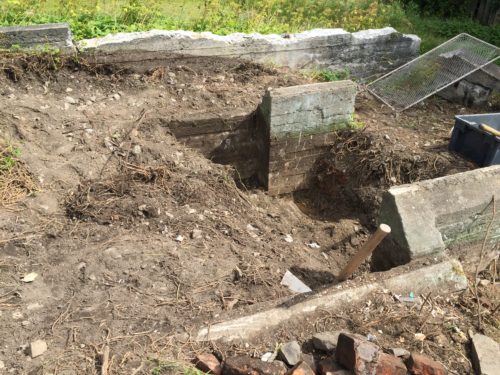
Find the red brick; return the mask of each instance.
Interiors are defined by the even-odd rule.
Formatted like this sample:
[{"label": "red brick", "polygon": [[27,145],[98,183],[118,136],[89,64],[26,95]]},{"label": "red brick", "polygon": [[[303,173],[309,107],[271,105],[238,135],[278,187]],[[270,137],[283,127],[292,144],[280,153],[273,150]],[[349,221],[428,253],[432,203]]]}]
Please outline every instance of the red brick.
[{"label": "red brick", "polygon": [[440,363],[424,355],[417,353],[412,353],[406,363],[407,368],[411,374],[416,375],[446,375],[447,371],[444,366]]},{"label": "red brick", "polygon": [[207,353],[201,353],[196,356],[193,362],[198,369],[204,372],[216,375],[222,375],[222,369],[221,365],[219,361],[213,354]]},{"label": "red brick", "polygon": [[259,359],[257,359],[245,356],[229,357],[224,363],[223,372],[224,375],[285,375],[288,369],[284,363],[279,361],[268,362],[264,362]]},{"label": "red brick", "polygon": [[295,366],[287,372],[287,375],[315,375],[314,371],[311,368],[306,362],[302,361]]},{"label": "red brick", "polygon": [[377,360],[376,369],[376,375],[407,375],[407,369],[405,365],[402,360],[394,356],[384,353],[380,353]]},{"label": "red brick", "polygon": [[354,371],[355,374],[370,374],[375,373],[377,366],[377,362],[380,352],[380,348],[367,340],[362,336],[358,335],[341,333],[338,340],[336,351],[336,361],[342,366],[350,370]]}]

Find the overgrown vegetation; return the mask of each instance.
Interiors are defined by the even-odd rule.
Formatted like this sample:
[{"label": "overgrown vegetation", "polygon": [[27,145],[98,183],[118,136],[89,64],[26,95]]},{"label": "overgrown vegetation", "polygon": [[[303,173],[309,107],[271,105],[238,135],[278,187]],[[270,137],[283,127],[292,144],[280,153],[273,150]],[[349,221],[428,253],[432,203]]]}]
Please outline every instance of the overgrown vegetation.
[{"label": "overgrown vegetation", "polygon": [[198,31],[211,31],[218,34],[237,32],[287,33],[322,27],[341,27],[350,31],[388,26],[392,26],[403,32],[414,32],[423,38],[424,51],[461,32],[466,32],[496,45],[500,44],[500,28],[485,26],[472,21],[466,17],[466,6],[454,7],[446,4],[458,1],[450,0],[436,2],[420,1],[420,8],[411,1],[383,0],[186,0],[162,0],[115,0],[111,1],[97,0],[3,0],[0,4],[0,25],[10,25],[57,22],[68,22],[71,26],[76,39],[90,38],[123,31],[139,31],[153,29],[184,29]]}]

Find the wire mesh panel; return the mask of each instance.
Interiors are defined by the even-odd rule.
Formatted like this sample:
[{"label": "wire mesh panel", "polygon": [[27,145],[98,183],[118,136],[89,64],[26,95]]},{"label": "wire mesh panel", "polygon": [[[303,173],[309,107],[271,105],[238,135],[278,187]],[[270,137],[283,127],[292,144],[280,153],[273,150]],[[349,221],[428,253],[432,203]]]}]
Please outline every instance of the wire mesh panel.
[{"label": "wire mesh panel", "polygon": [[499,56],[499,48],[467,34],[462,33],[430,51],[369,84],[367,88],[372,93],[395,110],[404,110],[416,104],[446,87],[462,79],[477,70],[496,60]]}]

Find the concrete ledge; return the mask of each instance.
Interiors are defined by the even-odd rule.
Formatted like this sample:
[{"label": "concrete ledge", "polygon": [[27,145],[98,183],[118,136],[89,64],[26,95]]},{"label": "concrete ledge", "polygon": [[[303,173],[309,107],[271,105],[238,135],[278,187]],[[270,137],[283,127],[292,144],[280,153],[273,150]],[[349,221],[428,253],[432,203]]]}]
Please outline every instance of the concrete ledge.
[{"label": "concrete ledge", "polygon": [[[398,251],[405,253],[406,257],[411,259],[443,251],[447,246],[472,243],[484,240],[487,227],[492,219],[492,197],[496,195],[497,203],[500,196],[500,166],[491,166],[462,173],[391,188],[384,194],[379,221],[389,224],[392,229],[391,238],[398,244]],[[498,241],[500,238],[500,215],[496,215],[490,231],[490,239]]]},{"label": "concrete ledge", "polygon": [[389,27],[383,29],[367,30],[355,33],[350,33],[342,29],[316,29],[295,34],[277,35],[248,34],[238,33],[223,36],[215,35],[209,32],[174,31],[152,30],[147,32],[121,33],[110,35],[100,38],[84,40],[78,43],[78,48],[96,56],[97,61],[104,63],[141,61],[144,57],[144,53],[166,53],[179,55],[235,57],[262,63],[270,63],[297,69],[307,69],[328,68],[332,70],[348,69],[354,77],[365,77],[391,70],[419,55],[420,39],[413,35],[405,35],[400,33]]},{"label": "concrete ledge", "polygon": [[35,50],[52,49],[56,49],[66,53],[74,53],[76,50],[72,40],[72,35],[68,23],[60,23],[58,24],[50,24],[23,26],[5,27],[0,27],[0,48],[5,49],[10,49],[15,48]]},{"label": "concrete ledge", "polygon": [[454,259],[409,272],[370,284],[349,288],[344,284],[338,285],[346,289],[332,288],[290,306],[280,306],[251,315],[216,324],[200,329],[194,337],[195,341],[205,341],[220,340],[229,341],[250,339],[265,330],[269,330],[290,319],[301,319],[322,309],[332,311],[338,308],[361,301],[372,292],[387,289],[397,294],[407,294],[411,292],[418,294],[423,294],[435,289],[442,293],[451,292],[466,289],[467,281],[460,263]]}]

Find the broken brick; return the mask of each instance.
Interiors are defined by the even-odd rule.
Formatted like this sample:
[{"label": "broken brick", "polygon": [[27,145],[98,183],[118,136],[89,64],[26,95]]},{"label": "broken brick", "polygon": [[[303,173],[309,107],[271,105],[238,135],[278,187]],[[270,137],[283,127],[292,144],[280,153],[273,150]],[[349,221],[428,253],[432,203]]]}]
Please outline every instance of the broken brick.
[{"label": "broken brick", "polygon": [[217,375],[222,375],[222,369],[221,365],[219,361],[213,354],[209,353],[201,353],[196,356],[193,362],[198,369],[206,373]]},{"label": "broken brick", "polygon": [[377,359],[376,370],[376,375],[407,375],[407,369],[405,365],[402,360],[394,356],[384,353],[380,353]]},{"label": "broken brick", "polygon": [[223,369],[223,375],[285,375],[288,369],[284,363],[280,361],[264,362],[259,359],[257,359],[245,356],[237,356],[226,359]]},{"label": "broken brick", "polygon": [[377,366],[377,362],[380,352],[380,348],[376,345],[366,340],[363,336],[352,334],[340,333],[336,350],[336,360],[339,364],[348,369],[354,371],[355,374],[370,374],[375,373]]},{"label": "broken brick", "polygon": [[407,370],[413,375],[446,375],[447,371],[444,366],[440,363],[424,355],[417,353],[412,353],[406,362]]},{"label": "broken brick", "polygon": [[302,361],[295,366],[287,372],[287,375],[315,375],[314,371],[311,368],[306,362]]}]

